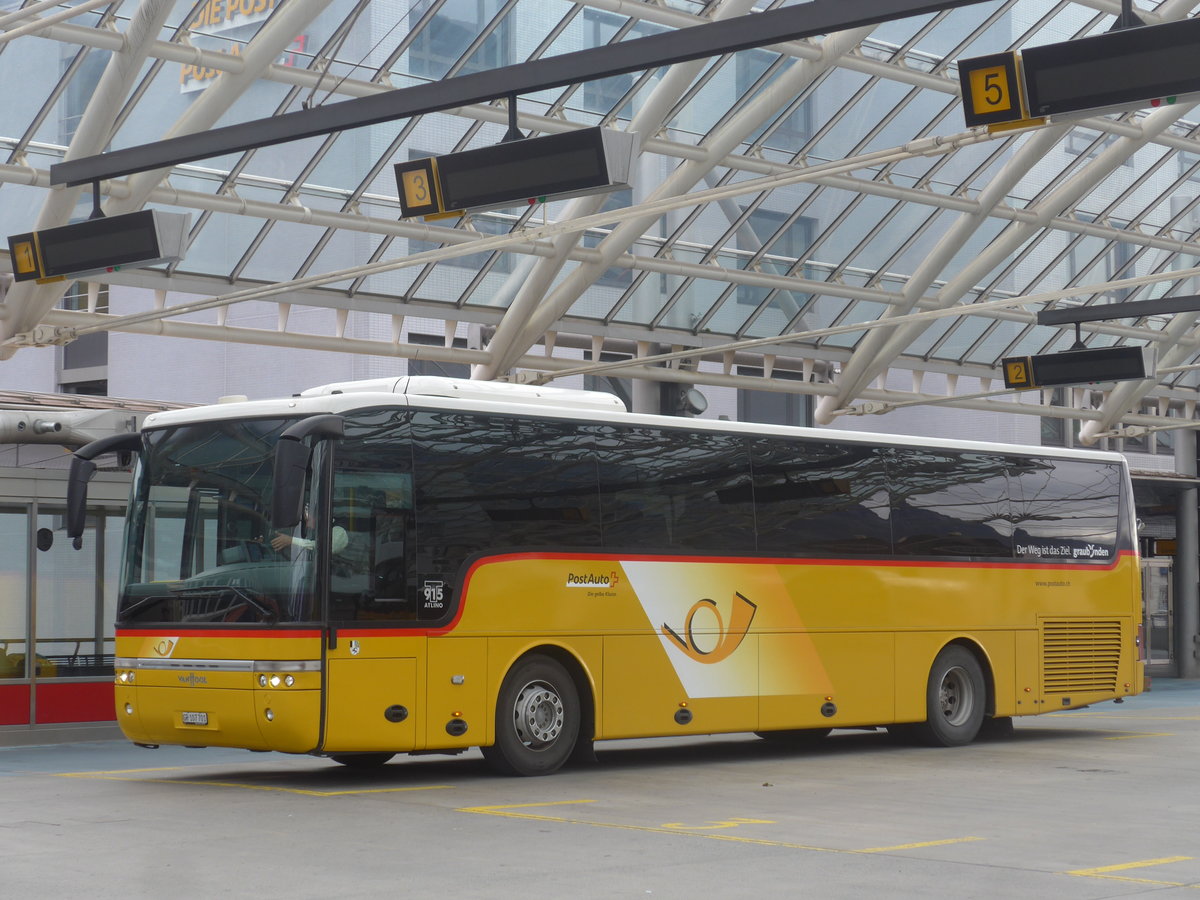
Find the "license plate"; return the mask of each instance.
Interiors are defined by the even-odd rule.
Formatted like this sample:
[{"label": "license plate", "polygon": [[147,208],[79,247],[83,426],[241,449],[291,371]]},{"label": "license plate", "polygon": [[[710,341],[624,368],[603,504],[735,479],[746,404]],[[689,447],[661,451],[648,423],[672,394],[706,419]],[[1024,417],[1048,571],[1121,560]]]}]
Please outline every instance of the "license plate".
[{"label": "license plate", "polygon": [[182,713],[182,723],[186,725],[193,725],[204,726],[208,725],[208,713],[204,712],[190,712],[186,711]]}]

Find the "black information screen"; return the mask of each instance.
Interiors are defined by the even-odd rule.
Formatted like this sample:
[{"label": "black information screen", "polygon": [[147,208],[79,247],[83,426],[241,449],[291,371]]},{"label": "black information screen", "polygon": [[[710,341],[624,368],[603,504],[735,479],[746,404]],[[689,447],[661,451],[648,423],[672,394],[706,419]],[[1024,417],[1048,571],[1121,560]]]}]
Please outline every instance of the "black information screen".
[{"label": "black information screen", "polygon": [[97,219],[46,230],[39,233],[40,251],[47,277],[88,271],[158,258],[160,254],[152,210],[143,210],[136,213]]},{"label": "black information screen", "polygon": [[1093,350],[1067,351],[1060,353],[1039,355],[1032,358],[1033,380],[1037,386],[1049,386],[1140,379],[1154,374],[1145,372],[1143,353],[1141,347],[1113,347]]},{"label": "black information screen", "polygon": [[508,203],[516,204],[529,199],[607,185],[608,176],[600,127],[511,142],[439,157],[438,168],[443,208],[448,211]]},{"label": "black information screen", "polygon": [[1077,40],[1024,49],[1021,54],[1030,114],[1040,116],[1095,109],[1187,94],[1200,91],[1200,19],[1186,19],[1178,22],[1129,29]]}]

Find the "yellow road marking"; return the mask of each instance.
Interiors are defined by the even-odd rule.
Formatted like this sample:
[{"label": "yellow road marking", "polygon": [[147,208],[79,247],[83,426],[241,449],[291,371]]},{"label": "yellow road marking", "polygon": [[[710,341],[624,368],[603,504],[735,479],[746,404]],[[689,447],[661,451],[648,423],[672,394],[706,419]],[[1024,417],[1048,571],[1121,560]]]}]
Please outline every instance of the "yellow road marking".
[{"label": "yellow road marking", "polygon": [[664,823],[661,827],[674,830],[712,830],[732,828],[747,824],[778,824],[774,821],[743,818],[733,818],[726,820],[716,820],[702,825],[691,825],[683,823]]},{"label": "yellow road marking", "polygon": [[1100,878],[1145,884],[1180,887],[1197,887],[1197,885],[1180,882],[1159,880],[1111,874],[1130,870],[1190,860],[1194,857],[1184,856],[1176,856],[1164,858],[1153,859],[1093,868],[1068,871],[1064,873],[1071,876]]},{"label": "yellow road marking", "polygon": [[[494,806],[466,807],[456,810],[461,812],[556,823],[681,836],[705,839],[828,853],[849,854],[882,853],[894,850],[904,850],[982,840],[978,836],[867,849],[849,849],[825,847],[782,841],[734,836],[729,834],[695,830],[685,830],[677,823],[668,823],[662,826],[646,826],[578,819],[516,811],[539,807],[591,804],[597,801],[587,799]],[[775,824],[765,820],[732,819],[724,821],[738,824]],[[691,828],[710,828],[715,826],[691,826]]]},{"label": "yellow road marking", "polygon": [[864,853],[882,853],[945,845],[985,840],[980,837],[969,836],[967,837],[914,843],[884,847],[870,848],[861,849],[853,852]]},{"label": "yellow road marking", "polygon": [[141,771],[169,771],[170,767],[158,770],[126,770],[122,772],[70,773],[56,773],[58,777],[130,782],[136,783],[183,785],[229,788],[260,791],[289,793],[306,796],[328,797],[352,795],[411,792],[428,790],[449,789],[454,786],[444,785],[412,786],[407,787],[336,790],[311,790],[270,785],[259,785],[247,783],[158,778],[119,777]]},{"label": "yellow road marking", "polygon": [[1128,720],[1133,719],[1140,721],[1200,721],[1200,716],[1142,716],[1133,711],[1123,714],[1117,714],[1075,711],[1076,712],[1064,712],[1048,713],[1045,717],[1092,718],[1098,718]]},{"label": "yellow road marking", "polygon": [[1175,736],[1174,733],[1131,732],[1121,733],[1116,736],[1102,738],[1105,740],[1124,740],[1142,738]]}]

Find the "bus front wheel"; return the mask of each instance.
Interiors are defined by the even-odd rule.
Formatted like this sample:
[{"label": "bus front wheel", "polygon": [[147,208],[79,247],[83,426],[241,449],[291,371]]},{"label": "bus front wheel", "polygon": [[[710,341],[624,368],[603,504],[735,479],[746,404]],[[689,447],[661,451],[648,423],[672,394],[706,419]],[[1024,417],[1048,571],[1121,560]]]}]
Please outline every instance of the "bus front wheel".
[{"label": "bus front wheel", "polygon": [[927,721],[918,727],[918,733],[923,742],[936,746],[960,746],[975,740],[983,721],[986,703],[986,687],[982,670],[976,657],[965,646],[949,645],[939,653],[932,666],[927,687]]},{"label": "bus front wheel", "polygon": [[570,675],[562,665],[550,657],[535,655],[521,660],[504,679],[497,702],[494,745],[480,749],[489,765],[502,774],[525,776],[550,774],[562,766],[572,754],[580,729],[580,703],[577,689]]}]

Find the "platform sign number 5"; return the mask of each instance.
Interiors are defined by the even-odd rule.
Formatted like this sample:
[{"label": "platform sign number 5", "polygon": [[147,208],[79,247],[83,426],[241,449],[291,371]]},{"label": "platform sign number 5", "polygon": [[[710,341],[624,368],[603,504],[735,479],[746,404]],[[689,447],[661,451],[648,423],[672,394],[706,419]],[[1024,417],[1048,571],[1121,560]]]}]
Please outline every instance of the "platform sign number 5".
[{"label": "platform sign number 5", "polygon": [[1012,51],[959,61],[959,74],[965,120],[968,127],[1016,122],[1026,118],[1020,81],[1021,72],[1017,55]]},{"label": "platform sign number 5", "polygon": [[970,75],[972,89],[971,94],[974,112],[982,114],[1011,110],[1012,106],[1011,92],[1005,67],[998,66],[972,71]]}]

